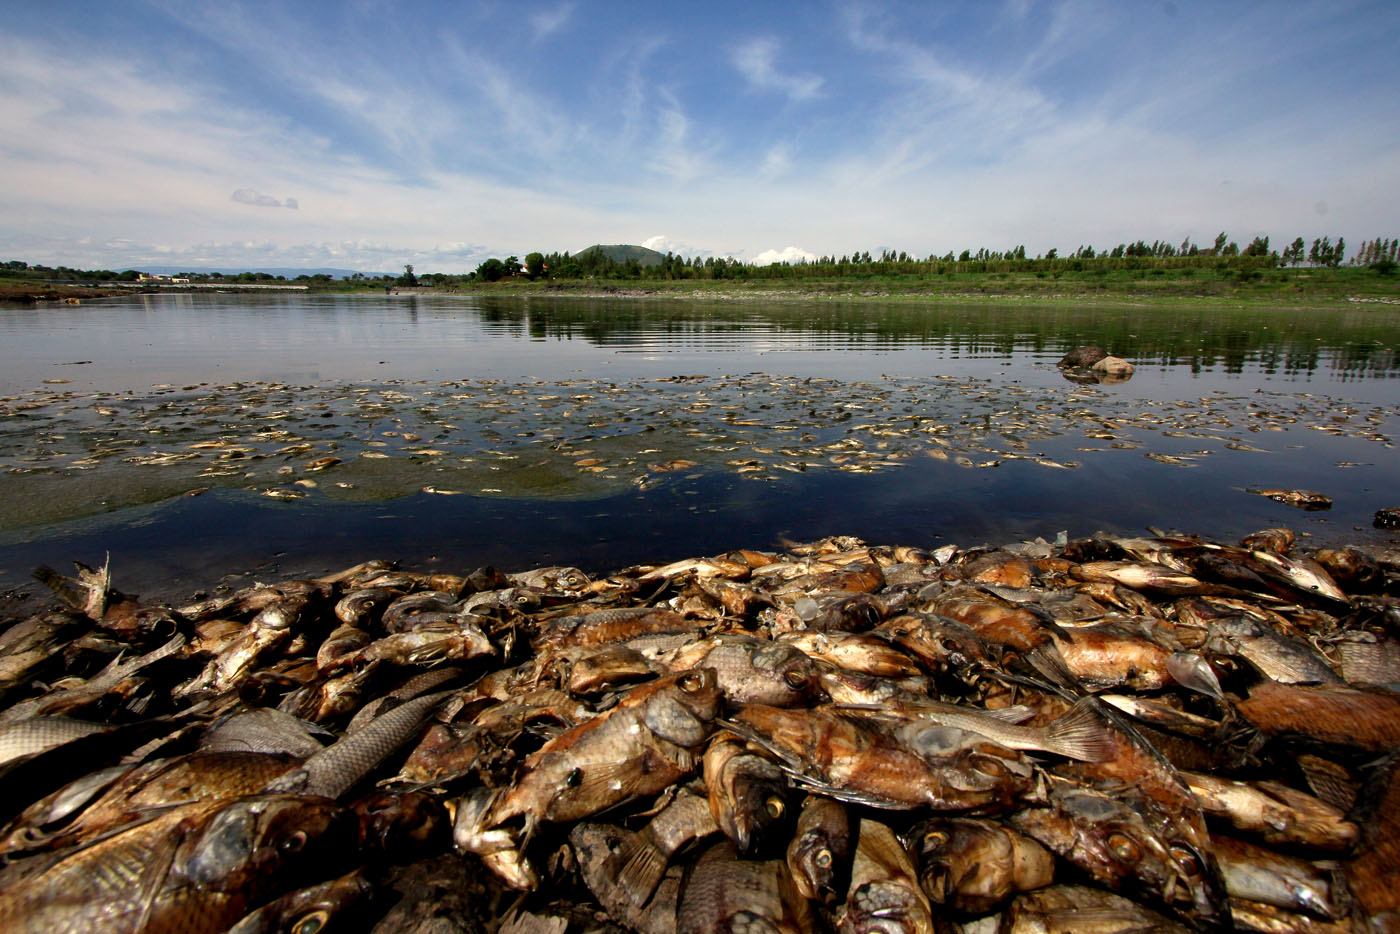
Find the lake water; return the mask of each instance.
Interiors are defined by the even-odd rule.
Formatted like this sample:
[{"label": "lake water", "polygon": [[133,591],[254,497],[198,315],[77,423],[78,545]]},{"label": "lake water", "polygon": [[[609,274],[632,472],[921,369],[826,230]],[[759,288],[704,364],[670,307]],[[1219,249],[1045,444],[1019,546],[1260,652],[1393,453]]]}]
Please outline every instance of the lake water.
[{"label": "lake water", "polygon": [[[0,609],[5,615],[34,597],[33,566],[111,561],[117,586],[149,597],[177,597],[235,574],[265,577],[335,568],[374,556],[449,570],[572,564],[598,574],[629,565],[850,533],[874,542],[938,546],[1169,528],[1227,540],[1266,526],[1288,525],[1320,542],[1395,540],[1370,524],[1375,509],[1400,505],[1400,462],[1394,446],[1400,390],[1400,312],[1377,304],[1337,310],[868,303],[214,294],[139,296],[76,306],[0,307]],[[1054,365],[1069,347],[1098,343],[1137,365],[1132,380],[1112,385],[1072,383]],[[1306,513],[1248,490],[1311,488],[1334,498],[1332,509]]]}]

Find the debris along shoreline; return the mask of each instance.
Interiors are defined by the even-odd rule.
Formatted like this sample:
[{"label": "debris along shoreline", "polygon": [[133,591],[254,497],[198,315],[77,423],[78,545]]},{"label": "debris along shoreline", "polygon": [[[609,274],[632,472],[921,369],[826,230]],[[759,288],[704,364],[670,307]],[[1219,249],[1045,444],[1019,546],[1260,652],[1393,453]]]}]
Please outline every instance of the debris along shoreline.
[{"label": "debris along shoreline", "polygon": [[572,567],[423,574],[373,560],[325,577],[263,584],[170,606],[148,605],[115,589],[106,568],[35,572],[63,604],[0,631],[0,926],[7,930],[202,931],[339,930],[700,932],[757,924],[780,931],[1072,930],[1085,915],[1114,921],[1113,930],[1363,931],[1394,923],[1400,902],[1392,877],[1400,855],[1400,551],[1387,547],[1304,550],[1287,529],[1268,529],[1231,545],[1181,535],[929,550],[835,537],[774,552],[747,550],[628,568],[594,579]]},{"label": "debris along shoreline", "polygon": [[752,374],[616,379],[394,381],[300,385],[277,382],[156,386],[142,394],[78,391],[60,381],[22,394],[0,397],[0,469],[6,474],[0,529],[39,525],[213,487],[247,489],[272,499],[352,502],[414,494],[583,498],[660,485],[671,476],[706,470],[763,482],[822,471],[870,474],[932,461],[974,470],[1023,462],[1054,471],[1075,470],[1091,459],[1143,458],[1178,470],[1282,450],[1286,444],[1329,437],[1393,447],[1394,412],[1387,407],[1298,392],[1212,393],[1190,401],[1115,395],[1090,382],[1042,386],[975,377],[931,376],[849,380]]}]

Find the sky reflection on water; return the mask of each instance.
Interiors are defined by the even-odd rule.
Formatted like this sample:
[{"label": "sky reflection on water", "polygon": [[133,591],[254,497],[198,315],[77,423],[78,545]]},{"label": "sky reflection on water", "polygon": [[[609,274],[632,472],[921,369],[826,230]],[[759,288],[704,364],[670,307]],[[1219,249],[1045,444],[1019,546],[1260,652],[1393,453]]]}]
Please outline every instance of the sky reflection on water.
[{"label": "sky reflection on water", "polygon": [[[628,564],[843,533],[891,543],[977,542],[1167,526],[1223,538],[1282,523],[1330,540],[1390,540],[1368,526],[1374,509],[1400,504],[1395,437],[1398,314],[1376,309],[1324,311],[818,303],[690,303],[635,300],[200,295],[137,297],[107,304],[0,310],[0,392],[10,404],[68,393],[67,403],[16,412],[3,425],[13,475],[0,489],[0,588],[20,588],[34,564],[113,558],[120,586],[174,594],[210,585],[228,570],[253,568],[314,569],[376,556],[449,567],[570,563],[600,572]],[[186,476],[167,466],[128,466],[145,449],[81,420],[105,405],[128,434],[155,427],[151,450],[185,451],[201,439],[236,436],[239,410],[305,442],[349,459],[289,503],[258,495],[267,478],[225,483],[217,470],[203,497],[178,496]],[[610,409],[593,430],[553,418],[541,402],[559,380],[614,387],[620,401],[696,406],[694,416],[741,397],[749,427],[661,418],[643,429]],[[1053,363],[1071,346],[1100,343],[1139,367],[1129,383],[1085,389],[1067,383]],[[514,451],[550,451],[571,469],[519,476],[520,487],[480,479],[482,444]],[[1314,488],[1335,497],[1332,511],[1306,514],[1244,491],[1259,486]],[[319,450],[273,456],[271,447],[247,454],[292,479]],[[470,390],[457,409],[435,419],[422,411],[447,380]],[[366,413],[333,402],[387,384],[400,397]],[[75,499],[63,520],[46,519],[14,498],[57,496]],[[172,409],[171,399],[211,400],[222,392],[232,405],[202,419]],[[494,441],[490,390],[522,403]],[[917,427],[950,440],[943,460],[907,443]],[[420,492],[436,476],[475,485],[447,497]],[[80,451],[83,438],[125,446],[106,460]],[[817,447],[849,437],[854,423],[859,457]],[[435,456],[401,443],[409,418]],[[593,478],[576,451],[604,444]],[[853,424],[832,420],[852,398],[864,400]],[[793,397],[810,377],[821,380],[815,401]],[[322,399],[324,423],[295,407]],[[381,444],[385,462],[362,461],[367,444]],[[655,383],[675,376],[706,376],[711,383]],[[774,399],[761,402],[763,377],[774,377]],[[355,477],[338,496],[326,480]],[[731,457],[686,448],[699,448],[738,448]],[[1092,438],[1095,418],[1113,426]],[[555,437],[518,437],[553,428]]]}]

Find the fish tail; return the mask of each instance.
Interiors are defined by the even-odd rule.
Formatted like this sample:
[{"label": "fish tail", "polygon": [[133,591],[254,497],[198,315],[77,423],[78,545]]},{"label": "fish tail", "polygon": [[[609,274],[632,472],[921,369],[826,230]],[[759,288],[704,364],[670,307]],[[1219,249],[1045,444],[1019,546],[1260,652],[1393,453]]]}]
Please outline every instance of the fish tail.
[{"label": "fish tail", "polygon": [[623,842],[618,855],[621,865],[618,875],[619,886],[631,895],[638,905],[646,904],[659,884],[667,868],[667,857],[650,841],[639,834]]},{"label": "fish tail", "polygon": [[1112,733],[1098,713],[1098,705],[1093,698],[1085,698],[1074,705],[1068,712],[1051,723],[1047,729],[1045,736],[1047,750],[1081,761],[1102,762],[1114,758],[1115,748]]}]

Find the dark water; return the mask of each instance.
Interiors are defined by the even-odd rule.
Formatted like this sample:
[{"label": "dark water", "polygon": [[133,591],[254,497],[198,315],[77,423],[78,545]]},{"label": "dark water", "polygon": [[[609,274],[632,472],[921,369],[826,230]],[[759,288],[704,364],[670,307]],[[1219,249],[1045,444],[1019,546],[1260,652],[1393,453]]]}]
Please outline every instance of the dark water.
[{"label": "dark water", "polygon": [[[1224,539],[1283,523],[1322,541],[1389,541],[1370,521],[1376,508],[1400,505],[1400,461],[1394,447],[1400,391],[1400,313],[1370,304],[1343,311],[826,303],[785,303],[200,295],[0,311],[0,590],[34,592],[27,573],[35,564],[111,560],[117,585],[150,596],[179,596],[239,571],[264,576],[332,568],[374,556],[458,570],[489,563],[508,569],[567,562],[598,573],[635,564],[847,533],[878,542],[933,545],[1173,528]],[[1137,365],[1133,379],[1113,386],[1069,383],[1054,364],[1070,346],[1098,343]],[[1331,510],[1305,513],[1246,490],[1305,487],[1333,497]],[[322,456],[340,461],[321,472],[307,466]]]}]

